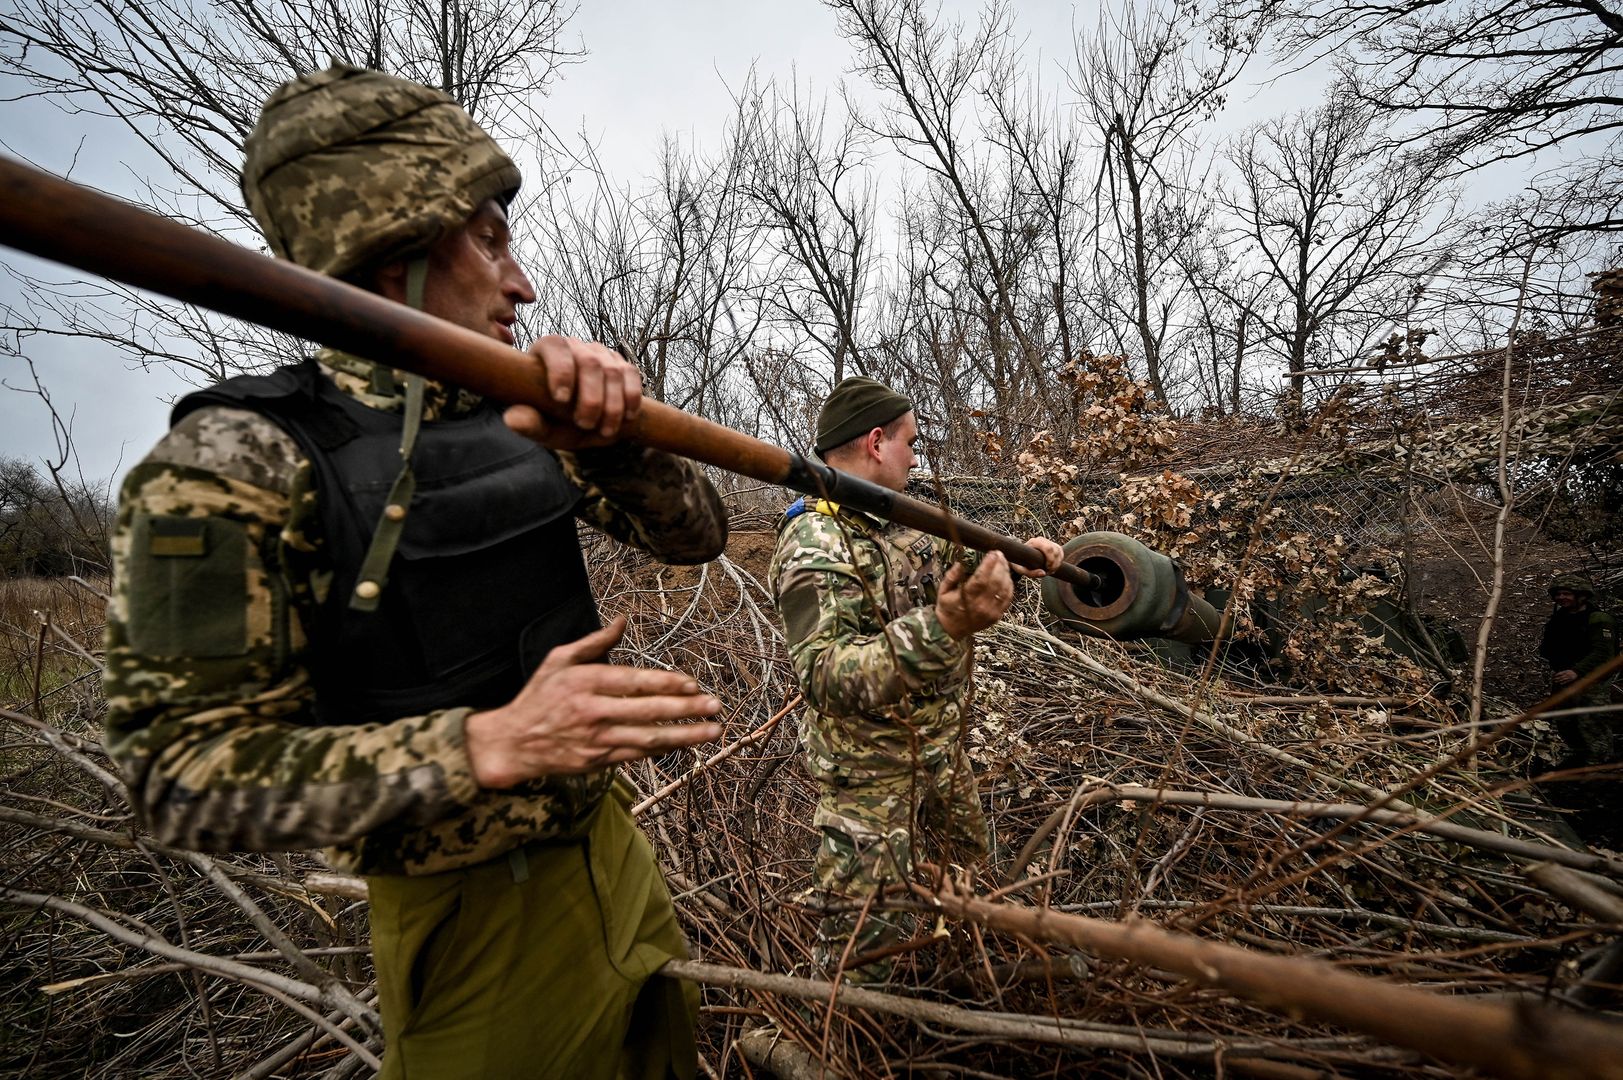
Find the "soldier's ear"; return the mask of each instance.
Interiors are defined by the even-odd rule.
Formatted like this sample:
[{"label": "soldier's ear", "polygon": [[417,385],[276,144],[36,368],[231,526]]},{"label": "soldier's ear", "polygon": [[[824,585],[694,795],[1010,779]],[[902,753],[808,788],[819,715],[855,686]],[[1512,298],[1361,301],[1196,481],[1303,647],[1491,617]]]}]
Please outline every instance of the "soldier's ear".
[{"label": "soldier's ear", "polygon": [[370,282],[356,282],[366,288],[398,303],[404,303],[406,299],[408,262],[404,260],[397,260],[382,265],[373,271]]}]

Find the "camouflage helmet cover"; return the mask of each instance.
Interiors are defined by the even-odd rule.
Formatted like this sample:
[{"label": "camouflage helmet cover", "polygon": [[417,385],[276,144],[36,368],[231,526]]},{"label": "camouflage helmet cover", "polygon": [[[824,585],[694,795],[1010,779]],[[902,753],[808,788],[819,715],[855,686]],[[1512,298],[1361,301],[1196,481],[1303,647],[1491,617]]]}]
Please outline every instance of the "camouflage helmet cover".
[{"label": "camouflage helmet cover", "polygon": [[422,251],[447,231],[462,225],[487,198],[511,199],[521,183],[519,170],[497,144],[445,93],[372,70],[339,64],[283,84],[266,101],[256,125],[245,141],[241,186],[247,204],[275,255],[329,275],[337,276]]},{"label": "camouflage helmet cover", "polygon": [[1551,583],[1548,591],[1552,596],[1558,591],[1570,591],[1579,595],[1587,595],[1592,597],[1595,593],[1595,588],[1592,580],[1587,574],[1573,572],[1556,575]]}]

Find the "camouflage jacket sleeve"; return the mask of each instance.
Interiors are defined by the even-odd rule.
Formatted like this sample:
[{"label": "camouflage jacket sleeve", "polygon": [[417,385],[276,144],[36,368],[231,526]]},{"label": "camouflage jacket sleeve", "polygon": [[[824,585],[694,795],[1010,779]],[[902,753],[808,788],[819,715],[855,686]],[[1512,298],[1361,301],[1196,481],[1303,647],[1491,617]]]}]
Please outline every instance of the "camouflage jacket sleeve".
[{"label": "camouflage jacket sleeve", "polygon": [[968,647],[950,636],[940,623],[933,603],[921,603],[892,618],[883,575],[858,564],[838,519],[821,513],[802,513],[782,530],[771,573],[776,604],[784,622],[789,655],[808,705],[827,715],[841,716],[876,712],[895,705],[963,667]]},{"label": "camouflage jacket sleeve", "polygon": [[127,781],[137,812],[165,842],[203,850],[299,849],[350,842],[383,825],[412,827],[442,819],[469,803],[478,792],[462,742],[465,709],[444,710],[383,725],[315,726],[296,603],[309,600],[310,582],[295,569],[314,549],[301,535],[301,509],[314,508],[307,486],[309,469],[293,440],[256,414],[212,407],[186,417],[125,480],[114,538],[115,594],[109,610],[106,671],[108,747]]},{"label": "camouflage jacket sleeve", "polygon": [[657,450],[626,443],[606,447],[557,454],[567,473],[585,494],[577,516],[612,537],[642,550],[667,563],[681,565],[702,563],[718,557],[724,551],[727,535],[727,516],[718,494],[697,463]]},{"label": "camouflage jacket sleeve", "polygon": [[1617,641],[1615,618],[1607,611],[1593,611],[1587,621],[1586,652],[1572,665],[1572,669],[1580,678],[1609,661],[1617,654]]}]

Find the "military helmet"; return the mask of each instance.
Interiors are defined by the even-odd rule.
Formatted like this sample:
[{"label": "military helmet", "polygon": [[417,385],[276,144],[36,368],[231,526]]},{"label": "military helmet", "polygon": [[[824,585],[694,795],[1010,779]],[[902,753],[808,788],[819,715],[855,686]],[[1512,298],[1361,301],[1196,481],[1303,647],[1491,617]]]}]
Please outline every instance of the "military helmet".
[{"label": "military helmet", "polygon": [[241,186],[247,204],[275,255],[336,277],[422,252],[446,232],[463,224],[487,198],[509,202],[520,186],[520,173],[511,160],[453,99],[442,92],[372,70],[337,63],[325,71],[304,75],[280,86],[266,101],[256,125],[245,141]]},{"label": "military helmet", "polygon": [[1552,597],[1556,592],[1565,590],[1580,595],[1587,595],[1591,597],[1595,596],[1595,587],[1591,578],[1586,574],[1575,572],[1570,572],[1558,575],[1554,578],[1549,587],[1549,593]]}]

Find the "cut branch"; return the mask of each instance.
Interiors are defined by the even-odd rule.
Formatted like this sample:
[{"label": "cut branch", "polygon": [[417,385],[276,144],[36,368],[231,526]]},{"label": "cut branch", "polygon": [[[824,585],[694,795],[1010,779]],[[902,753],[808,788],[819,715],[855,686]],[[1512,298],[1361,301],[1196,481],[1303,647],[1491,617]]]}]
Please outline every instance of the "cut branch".
[{"label": "cut branch", "polygon": [[1309,1017],[1359,1031],[1455,1065],[1476,1067],[1491,1075],[1514,1078],[1623,1078],[1623,1026],[1541,1009],[1462,1001],[1351,974],[1318,960],[1256,954],[1237,947],[1174,933],[1144,921],[1109,922],[1041,909],[1018,908],[944,891],[936,894],[915,885],[915,893],[951,915],[1003,932],[1180,973],[1208,986],[1215,986],[1291,1018]]}]

